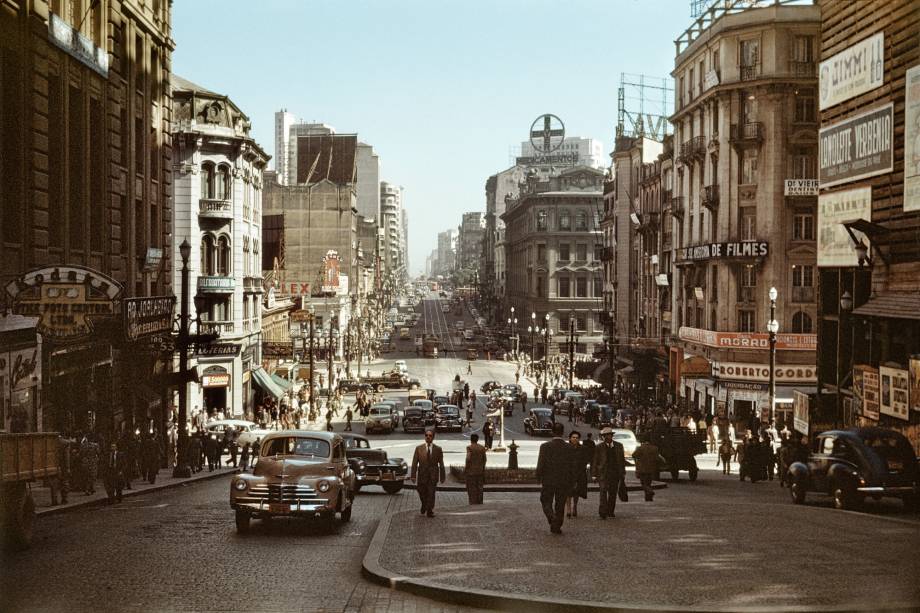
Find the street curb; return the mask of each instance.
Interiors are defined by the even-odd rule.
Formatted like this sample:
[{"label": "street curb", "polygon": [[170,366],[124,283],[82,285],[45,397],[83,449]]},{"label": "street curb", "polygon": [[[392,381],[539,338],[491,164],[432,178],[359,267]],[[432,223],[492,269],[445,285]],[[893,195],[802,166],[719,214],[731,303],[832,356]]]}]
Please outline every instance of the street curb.
[{"label": "street curb", "polygon": [[[229,475],[237,474],[242,471],[239,467],[227,470],[222,470],[218,472],[210,472],[206,474],[176,481],[165,482],[138,490],[124,490],[122,498],[141,496],[150,493],[161,491]],[[58,514],[89,507],[106,505],[108,501],[107,496],[96,499],[89,499],[51,507],[36,509],[35,513],[36,517]]]},{"label": "street curb", "polygon": [[[539,484],[523,484],[519,485],[511,484],[486,484],[484,487],[484,492],[505,492],[536,493],[540,492],[542,488]],[[466,486],[462,484],[441,484],[436,487],[436,491],[451,492],[466,492]],[[663,482],[654,482],[651,489],[656,490],[665,489],[669,486]],[[643,491],[641,485],[627,485],[627,492],[639,492]],[[404,483],[403,489],[416,490],[417,486],[413,483]],[[599,487],[595,484],[591,484],[587,487],[589,492],[595,492],[599,491]]]},{"label": "street curb", "polygon": [[662,613],[676,613],[680,611],[736,611],[744,613],[779,612],[806,612],[861,613],[870,611],[887,612],[899,612],[917,611],[915,606],[902,604],[877,606],[861,608],[847,607],[807,607],[785,606],[716,608],[709,606],[698,606],[671,608],[652,605],[635,605],[590,601],[570,600],[533,596],[468,587],[455,586],[402,575],[384,568],[379,562],[388,534],[392,519],[399,513],[412,513],[412,510],[386,514],[379,522],[369,547],[362,561],[362,575],[371,582],[395,590],[409,593],[442,602],[492,610],[529,612],[534,611],[553,613],[563,610],[569,612],[597,612],[646,613],[650,611],[658,611]]}]

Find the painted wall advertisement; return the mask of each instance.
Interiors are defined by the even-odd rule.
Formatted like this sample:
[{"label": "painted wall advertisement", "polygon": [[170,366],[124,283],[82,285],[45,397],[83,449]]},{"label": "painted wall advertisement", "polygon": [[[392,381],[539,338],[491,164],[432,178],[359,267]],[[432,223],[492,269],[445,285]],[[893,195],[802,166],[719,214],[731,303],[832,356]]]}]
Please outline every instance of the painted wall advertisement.
[{"label": "painted wall advertisement", "polygon": [[880,366],[879,373],[881,389],[880,398],[880,413],[908,421],[908,370],[884,366]]},{"label": "painted wall advertisement", "polygon": [[877,368],[867,365],[853,365],[853,386],[856,403],[856,411],[863,417],[877,421],[879,417],[879,374]]},{"label": "painted wall advertisement", "polygon": [[809,395],[798,390],[793,390],[793,425],[795,430],[800,433],[807,435],[809,431]]},{"label": "painted wall advertisement", "polygon": [[911,409],[916,411],[920,411],[920,355],[912,357],[909,361],[909,382],[910,386],[909,395],[909,401]]},{"label": "painted wall advertisement", "polygon": [[903,205],[904,211],[915,211],[920,210],[920,64],[907,70],[906,74],[905,115],[905,179]]},{"label": "painted wall advertisement", "polygon": [[[849,234],[842,222],[858,219],[871,221],[872,199],[872,188],[868,186],[849,190],[819,195],[818,206],[817,265],[821,267],[858,267],[858,258]],[[869,239],[863,234],[854,230],[854,235],[869,245]]]},{"label": "painted wall advertisement", "polygon": [[846,119],[821,129],[819,133],[819,159],[818,178],[820,187],[825,188],[890,172],[893,168],[893,139],[894,109],[893,102]]},{"label": "painted wall advertisement", "polygon": [[884,80],[884,33],[880,32],[834,55],[819,64],[819,110],[823,110],[881,86]]}]

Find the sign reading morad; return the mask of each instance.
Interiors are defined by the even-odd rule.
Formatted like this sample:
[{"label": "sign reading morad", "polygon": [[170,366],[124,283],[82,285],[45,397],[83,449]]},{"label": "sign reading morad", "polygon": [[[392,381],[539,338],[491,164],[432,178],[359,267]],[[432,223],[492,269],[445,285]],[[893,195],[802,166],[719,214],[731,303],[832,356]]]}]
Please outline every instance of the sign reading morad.
[{"label": "sign reading morad", "polygon": [[881,86],[884,80],[884,33],[880,32],[830,57],[819,64],[819,110],[823,110]]},{"label": "sign reading morad", "polygon": [[893,168],[893,137],[894,109],[893,102],[883,106],[849,118],[819,130],[819,184],[824,188],[877,175],[891,172]]},{"label": "sign reading morad", "polygon": [[742,241],[738,242],[715,243],[693,246],[677,249],[677,256],[676,261],[697,261],[715,259],[750,258],[764,257],[768,255],[768,243],[761,241]]}]

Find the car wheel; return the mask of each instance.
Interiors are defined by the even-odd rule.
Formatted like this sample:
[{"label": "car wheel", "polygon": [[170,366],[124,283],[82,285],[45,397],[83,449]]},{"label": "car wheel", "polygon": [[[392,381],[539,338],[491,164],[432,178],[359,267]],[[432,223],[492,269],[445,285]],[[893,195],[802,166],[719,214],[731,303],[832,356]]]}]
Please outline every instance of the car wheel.
[{"label": "car wheel", "polygon": [[840,484],[835,484],[833,488],[832,495],[834,499],[834,505],[836,509],[843,510],[850,510],[856,507],[856,497],[854,492],[849,488]]},{"label": "car wheel", "polygon": [[349,505],[347,508],[340,511],[340,519],[342,523],[348,523],[351,519],[353,505]]},{"label": "car wheel", "polygon": [[382,484],[382,487],[387,494],[394,495],[401,491],[403,487],[403,483],[389,483],[385,484]]},{"label": "car wheel", "polygon": [[383,384],[379,384],[377,387],[377,391],[382,394],[385,390],[386,389],[384,385]]},{"label": "car wheel", "polygon": [[802,504],[805,502],[806,494],[806,488],[801,477],[794,477],[790,486],[790,492],[793,504]]},{"label": "car wheel", "polygon": [[235,519],[236,529],[238,534],[245,534],[249,532],[251,519],[251,515],[245,511],[237,510],[235,514]]}]

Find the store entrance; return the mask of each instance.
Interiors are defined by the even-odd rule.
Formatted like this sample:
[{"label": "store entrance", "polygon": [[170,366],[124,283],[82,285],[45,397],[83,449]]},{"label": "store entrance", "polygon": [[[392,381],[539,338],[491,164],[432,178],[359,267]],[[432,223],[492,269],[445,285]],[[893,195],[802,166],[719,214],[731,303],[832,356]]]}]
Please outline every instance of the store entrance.
[{"label": "store entrance", "polygon": [[210,387],[203,389],[205,409],[208,417],[213,417],[219,412],[227,413],[227,387]]}]

